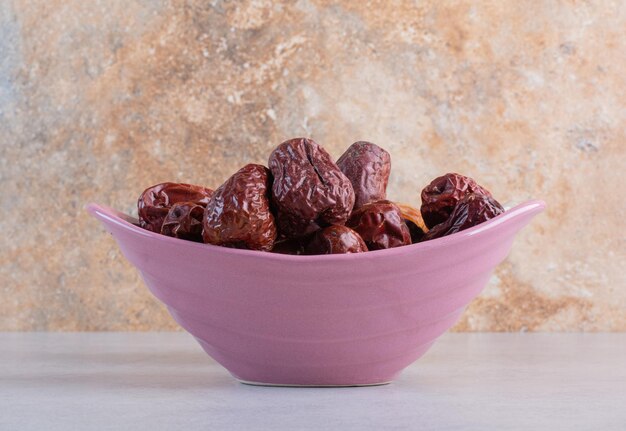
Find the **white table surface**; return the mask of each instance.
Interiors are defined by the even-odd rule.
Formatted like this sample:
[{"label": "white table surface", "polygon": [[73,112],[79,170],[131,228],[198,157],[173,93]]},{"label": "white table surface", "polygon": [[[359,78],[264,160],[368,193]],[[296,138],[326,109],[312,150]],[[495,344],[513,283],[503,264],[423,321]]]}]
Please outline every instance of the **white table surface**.
[{"label": "white table surface", "polygon": [[387,386],[355,388],[291,388],[257,387],[240,384],[206,355],[189,335],[180,333],[0,333],[0,430],[89,430],[93,429],[182,430],[196,429],[217,430],[307,430],[330,429],[353,430],[375,429],[394,430],[510,430],[626,430],[626,334],[445,334],[424,357],[407,369],[397,381]]}]

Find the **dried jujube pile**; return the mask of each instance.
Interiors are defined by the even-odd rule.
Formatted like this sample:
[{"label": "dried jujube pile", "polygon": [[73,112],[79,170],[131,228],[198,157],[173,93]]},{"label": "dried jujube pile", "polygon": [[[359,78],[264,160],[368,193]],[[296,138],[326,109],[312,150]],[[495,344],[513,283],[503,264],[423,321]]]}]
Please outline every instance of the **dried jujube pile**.
[{"label": "dried jujube pile", "polygon": [[470,178],[452,172],[435,179],[421,191],[421,209],[387,200],[386,191],[391,168],[390,154],[375,144],[362,141],[353,143],[336,162],[323,148],[311,139],[297,138],[283,142],[270,154],[268,166],[249,164],[240,169],[215,190],[190,184],[164,183],[150,187],[141,194],[138,203],[139,225],[148,230],[176,238],[222,246],[297,255],[356,253],[398,247],[446,236],[474,226],[501,214],[504,210],[488,191]]}]

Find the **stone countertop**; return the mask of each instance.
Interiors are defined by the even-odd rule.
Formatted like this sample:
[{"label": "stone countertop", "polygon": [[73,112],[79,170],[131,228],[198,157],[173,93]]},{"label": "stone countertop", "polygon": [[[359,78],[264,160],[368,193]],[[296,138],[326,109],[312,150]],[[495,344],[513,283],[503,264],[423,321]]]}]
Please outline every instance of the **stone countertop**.
[{"label": "stone countertop", "polygon": [[626,430],[626,334],[445,334],[425,356],[406,370],[396,382],[385,386],[357,388],[285,388],[248,386],[238,383],[221,367],[205,355],[192,338],[185,333],[2,333],[0,337],[0,430],[135,429],[207,429],[216,430],[419,429],[456,430],[515,429]]}]

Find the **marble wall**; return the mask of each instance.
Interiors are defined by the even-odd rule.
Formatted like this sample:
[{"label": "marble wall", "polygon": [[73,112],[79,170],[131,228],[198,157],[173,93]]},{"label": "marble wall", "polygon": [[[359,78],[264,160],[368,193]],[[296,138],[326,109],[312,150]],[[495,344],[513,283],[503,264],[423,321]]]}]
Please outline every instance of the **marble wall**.
[{"label": "marble wall", "polygon": [[505,203],[516,203],[531,198],[545,199],[549,208],[519,236],[508,260],[500,266],[482,295],[474,301],[455,329],[475,331],[626,331],[626,208],[622,191],[626,178],[626,2],[613,1],[376,1],[332,2],[321,0],[276,1],[52,0],[0,2],[0,330],[160,330],[177,328],[161,306],[153,299],[113,241],[83,209],[86,203],[94,201],[132,212],[138,195],[148,185],[168,180],[216,186],[247,161],[265,163],[270,150],[287,137],[311,135],[336,157],[354,140],[371,140],[390,150],[394,162],[389,194],[393,199],[419,204],[419,191],[433,176],[453,170],[475,177]]}]

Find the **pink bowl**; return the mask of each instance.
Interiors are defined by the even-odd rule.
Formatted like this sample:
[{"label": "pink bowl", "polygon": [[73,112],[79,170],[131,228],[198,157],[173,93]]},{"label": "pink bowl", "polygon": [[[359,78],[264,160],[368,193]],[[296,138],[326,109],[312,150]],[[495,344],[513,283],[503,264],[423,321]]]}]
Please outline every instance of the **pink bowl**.
[{"label": "pink bowl", "polygon": [[137,267],[151,292],[167,306],[174,319],[197,339],[204,350],[239,380],[249,383],[280,385],[369,385],[390,382],[406,367],[425,353],[437,338],[456,322],[467,305],[485,286],[494,268],[507,256],[516,233],[546,207],[542,201],[528,201],[483,224],[447,237],[408,246],[359,254],[304,256],[294,256],[226,248],[175,239],[150,232],[133,225],[129,216],[93,203],[87,208],[114,237],[126,258]]}]

